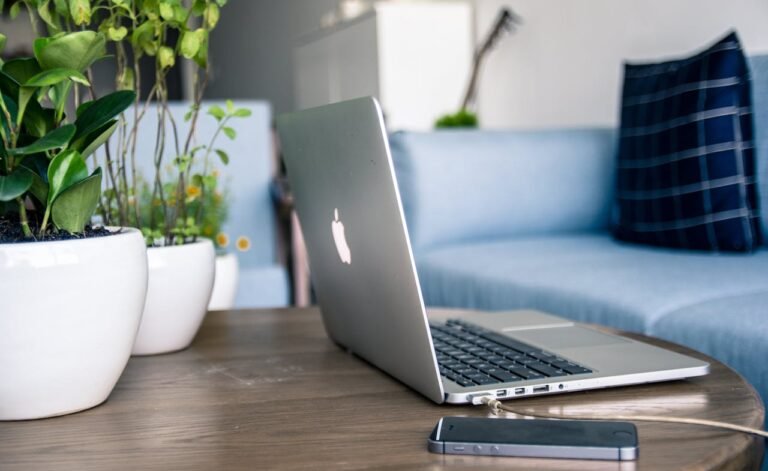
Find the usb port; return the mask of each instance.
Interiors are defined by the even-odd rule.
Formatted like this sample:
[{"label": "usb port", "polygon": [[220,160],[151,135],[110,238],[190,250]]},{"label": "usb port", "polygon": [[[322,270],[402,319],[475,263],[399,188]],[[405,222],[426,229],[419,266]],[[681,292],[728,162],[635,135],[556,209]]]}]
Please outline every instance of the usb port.
[{"label": "usb port", "polygon": [[525,388],[521,387],[519,388],[515,388],[514,393],[516,395],[520,395],[525,393]]},{"label": "usb port", "polygon": [[533,393],[549,392],[549,385],[545,385],[543,386],[537,386],[533,388]]},{"label": "usb port", "polygon": [[506,397],[507,395],[507,390],[498,390],[496,393],[496,397]]}]

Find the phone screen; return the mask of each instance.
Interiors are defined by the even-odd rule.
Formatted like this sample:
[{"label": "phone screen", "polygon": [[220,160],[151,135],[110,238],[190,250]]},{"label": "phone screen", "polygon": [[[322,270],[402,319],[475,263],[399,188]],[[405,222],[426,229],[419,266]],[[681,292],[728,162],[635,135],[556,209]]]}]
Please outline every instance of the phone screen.
[{"label": "phone screen", "polygon": [[431,438],[436,441],[462,443],[509,444],[554,446],[623,448],[637,446],[636,428],[633,424],[626,422],[599,421],[551,420],[537,420],[494,418],[444,417],[435,429]]}]

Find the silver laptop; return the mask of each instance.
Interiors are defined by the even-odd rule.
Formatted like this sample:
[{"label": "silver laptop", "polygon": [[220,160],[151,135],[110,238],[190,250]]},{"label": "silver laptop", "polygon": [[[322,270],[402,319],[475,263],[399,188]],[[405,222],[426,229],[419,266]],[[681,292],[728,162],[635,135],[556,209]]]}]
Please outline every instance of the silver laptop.
[{"label": "silver laptop", "polygon": [[531,310],[500,312],[457,311],[428,314],[424,306],[380,107],[374,98],[363,98],[280,116],[277,122],[288,174],[308,252],[313,283],[327,333],[333,341],[436,402],[467,403],[486,395],[506,399],[679,379],[707,374],[710,366],[705,362],[626,338],[601,332],[552,315]]}]

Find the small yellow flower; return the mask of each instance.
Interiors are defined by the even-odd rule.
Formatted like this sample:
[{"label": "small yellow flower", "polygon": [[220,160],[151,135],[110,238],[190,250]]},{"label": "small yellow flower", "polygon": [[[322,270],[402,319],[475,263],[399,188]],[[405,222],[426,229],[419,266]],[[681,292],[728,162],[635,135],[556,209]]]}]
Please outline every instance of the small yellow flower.
[{"label": "small yellow flower", "polygon": [[249,250],[251,246],[251,242],[249,238],[245,236],[239,236],[236,242],[237,249],[244,252]]},{"label": "small yellow flower", "polygon": [[188,198],[195,198],[201,195],[201,188],[195,185],[190,185],[186,187],[186,194]]},{"label": "small yellow flower", "polygon": [[[228,247],[229,243],[229,239],[228,237],[225,233],[221,232],[216,236],[216,241],[218,246],[222,248]],[[239,239],[238,242],[239,244]]]},{"label": "small yellow flower", "polygon": [[213,234],[213,227],[209,224],[207,224],[203,227],[202,231],[203,235],[207,237],[211,237]]}]

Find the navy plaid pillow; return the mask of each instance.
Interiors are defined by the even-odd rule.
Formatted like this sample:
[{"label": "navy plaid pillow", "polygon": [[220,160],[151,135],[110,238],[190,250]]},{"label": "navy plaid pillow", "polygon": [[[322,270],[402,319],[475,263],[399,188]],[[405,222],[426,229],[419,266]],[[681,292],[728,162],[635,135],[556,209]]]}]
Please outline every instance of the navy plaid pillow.
[{"label": "navy plaid pillow", "polygon": [[736,34],[732,33],[708,49],[690,58],[657,64],[625,65],[617,177],[617,204],[618,220],[614,231],[615,237],[627,241],[679,248],[721,251],[752,251],[760,244],[750,85],[747,64]]}]

